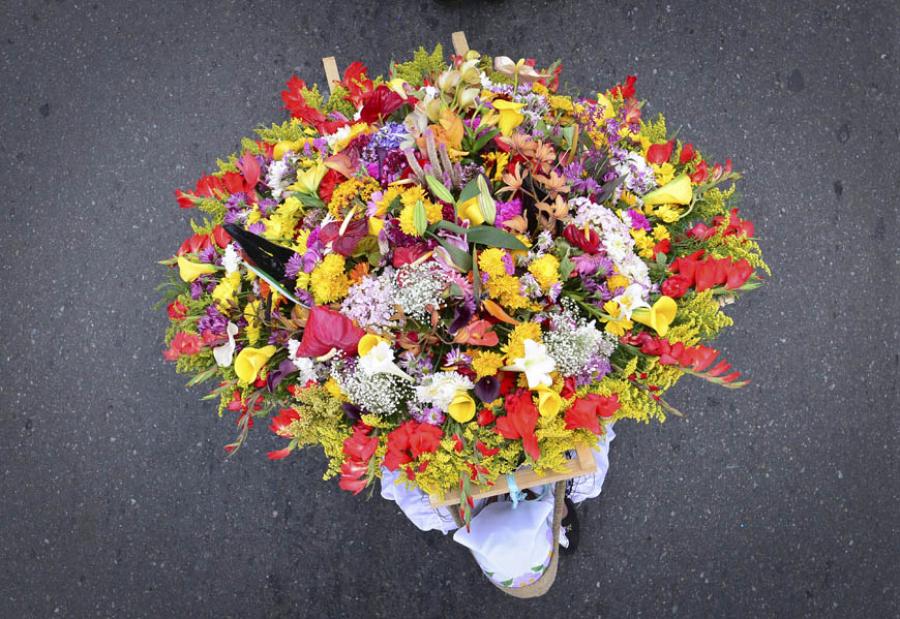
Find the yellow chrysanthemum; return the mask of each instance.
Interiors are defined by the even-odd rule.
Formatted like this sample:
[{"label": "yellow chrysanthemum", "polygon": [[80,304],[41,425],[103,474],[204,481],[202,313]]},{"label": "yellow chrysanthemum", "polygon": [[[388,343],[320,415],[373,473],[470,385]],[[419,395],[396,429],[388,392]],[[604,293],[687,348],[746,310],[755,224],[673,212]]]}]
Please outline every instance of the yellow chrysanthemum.
[{"label": "yellow chrysanthemum", "polygon": [[653,252],[653,248],[655,244],[654,240],[649,236],[645,230],[641,229],[634,230],[631,230],[631,235],[634,240],[640,256],[644,258],[652,258]]},{"label": "yellow chrysanthemum", "polygon": [[524,309],[530,307],[528,299],[521,294],[521,287],[519,279],[517,277],[506,275],[490,277],[485,285],[485,289],[490,297],[496,300],[503,306],[510,310],[519,309]]},{"label": "yellow chrysanthemum", "polygon": [[559,260],[554,256],[550,254],[545,254],[531,263],[528,268],[529,271],[541,287],[545,293],[550,287],[559,282]]},{"label": "yellow chrysanthemum", "polygon": [[558,95],[548,97],[548,102],[553,109],[559,110],[568,113],[574,112],[574,106],[571,97]]},{"label": "yellow chrysanthemum", "polygon": [[222,278],[211,294],[219,309],[225,309],[237,303],[237,293],[240,291],[241,281],[240,271],[236,271]]},{"label": "yellow chrysanthemum", "polygon": [[637,199],[635,195],[628,191],[623,191],[620,197],[620,200],[630,207],[632,207],[637,203]]},{"label": "yellow chrysanthemum", "polygon": [[401,197],[403,208],[399,216],[400,228],[403,233],[413,236],[419,236],[414,223],[414,212],[417,204],[420,200],[424,207],[427,223],[432,224],[442,219],[442,207],[426,199],[420,199],[412,200],[407,198],[407,196],[424,195],[419,186],[414,190],[406,191]]},{"label": "yellow chrysanthemum", "polygon": [[497,182],[501,181],[504,173],[509,162],[509,153],[499,151],[495,151],[482,156],[482,162],[485,168],[486,173],[490,176],[491,180]]},{"label": "yellow chrysanthemum", "polygon": [[661,224],[657,224],[653,229],[652,233],[654,239],[658,242],[665,240],[670,238],[670,234],[667,228]]},{"label": "yellow chrysanthemum", "polygon": [[[335,188],[328,206],[330,214],[340,219],[344,218],[357,198],[364,204],[371,196],[376,191],[380,190],[380,184],[369,176],[361,179],[357,178],[350,179],[342,183]],[[359,215],[363,214],[362,209],[357,209],[355,214]]]},{"label": "yellow chrysanthemum", "polygon": [[323,260],[312,272],[310,278],[310,286],[315,302],[319,304],[330,303],[342,299],[347,293],[351,282],[345,273],[346,262],[343,256],[336,254],[328,254]]},{"label": "yellow chrysanthemum", "polygon": [[660,165],[655,164],[652,166],[654,171],[656,181],[659,186],[662,186],[670,182],[674,177],[675,173],[675,169],[673,165],[667,162]]},{"label": "yellow chrysanthemum", "polygon": [[607,279],[607,288],[611,291],[622,288],[626,288],[630,284],[630,280],[626,277],[619,274],[615,274]]},{"label": "yellow chrysanthemum", "polygon": [[311,231],[307,228],[303,228],[297,233],[293,249],[300,254],[305,254],[308,248],[308,239]]},{"label": "yellow chrysanthemum", "polygon": [[524,342],[529,339],[539,343],[542,341],[542,334],[540,325],[532,322],[524,322],[517,325],[510,334],[506,345],[502,349],[506,354],[507,363],[512,364],[516,358],[524,357]]},{"label": "yellow chrysanthemum", "polygon": [[346,401],[346,397],[340,387],[337,381],[331,376],[324,384],[323,386],[328,393],[334,398],[340,401]]},{"label": "yellow chrysanthemum", "polygon": [[505,250],[498,248],[489,248],[482,251],[479,255],[478,260],[478,264],[481,271],[491,277],[497,277],[507,275],[504,257],[508,254]]},{"label": "yellow chrysanthemum", "polygon": [[494,376],[505,364],[504,356],[496,352],[485,350],[479,350],[472,353],[472,358],[471,367],[476,373],[479,379],[486,376]]},{"label": "yellow chrysanthemum", "polygon": [[403,186],[399,185],[391,185],[383,193],[381,198],[376,203],[376,211],[373,216],[382,217],[387,214],[388,209],[393,202],[404,193],[405,190]]},{"label": "yellow chrysanthemum", "polygon": [[655,208],[653,212],[654,216],[666,223],[673,223],[681,217],[682,210],[679,206],[671,204],[663,204]]}]

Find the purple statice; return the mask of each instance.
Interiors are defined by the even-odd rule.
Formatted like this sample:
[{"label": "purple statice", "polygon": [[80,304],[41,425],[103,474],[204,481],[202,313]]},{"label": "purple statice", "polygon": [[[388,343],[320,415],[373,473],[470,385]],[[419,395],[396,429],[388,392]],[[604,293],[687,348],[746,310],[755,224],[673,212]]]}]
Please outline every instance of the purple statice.
[{"label": "purple statice", "polygon": [[648,232],[652,230],[652,227],[645,215],[634,209],[628,209],[627,214],[631,224],[631,229],[642,229]]},{"label": "purple statice", "polygon": [[303,259],[301,255],[297,253],[294,253],[285,265],[285,276],[290,279],[296,279],[298,274],[303,270]]},{"label": "purple statice", "polygon": [[206,308],[206,314],[199,319],[197,327],[201,333],[208,332],[216,336],[225,334],[227,326],[228,320],[213,304]]},{"label": "purple statice", "polygon": [[580,373],[576,377],[576,386],[584,386],[597,382],[610,373],[612,369],[609,358],[598,354],[591,357],[585,365]]},{"label": "purple statice", "polygon": [[441,426],[445,420],[445,416],[439,408],[435,407],[426,407],[419,410],[414,410],[410,411],[410,416],[419,423],[425,423],[437,426]]},{"label": "purple statice", "polygon": [[495,225],[499,227],[504,223],[522,214],[522,204],[520,198],[515,198],[507,202],[496,201],[496,208]]},{"label": "purple statice", "polygon": [[575,161],[563,168],[563,174],[566,179],[571,185],[574,191],[586,194],[592,194],[600,191],[600,186],[594,178],[585,173],[584,166],[581,161]]},{"label": "purple statice", "polygon": [[259,201],[258,205],[261,215],[264,217],[268,216],[270,212],[278,205],[277,201],[270,198],[266,198]]},{"label": "purple statice", "polygon": [[204,288],[203,284],[199,278],[191,282],[190,287],[190,295],[193,300],[199,300],[203,294]]},{"label": "purple statice", "polygon": [[253,223],[248,226],[248,231],[254,234],[260,235],[264,233],[266,229],[264,222],[260,221],[256,221],[258,222]]}]

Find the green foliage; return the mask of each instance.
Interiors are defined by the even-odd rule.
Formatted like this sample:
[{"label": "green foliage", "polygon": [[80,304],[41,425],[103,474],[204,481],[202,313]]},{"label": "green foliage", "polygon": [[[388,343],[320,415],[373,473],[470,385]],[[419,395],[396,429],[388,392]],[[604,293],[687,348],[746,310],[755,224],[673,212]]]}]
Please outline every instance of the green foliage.
[{"label": "green foliage", "polygon": [[420,47],[415,52],[412,60],[404,63],[394,63],[392,71],[393,76],[404,80],[413,85],[421,85],[426,77],[436,76],[446,68],[442,44],[437,44],[430,54],[424,47]]},{"label": "green foliage", "polygon": [[319,110],[323,108],[324,98],[319,90],[318,85],[314,84],[311,88],[305,88],[301,90],[301,95],[309,106]]},{"label": "green foliage", "polygon": [[666,122],[664,116],[660,113],[654,121],[641,121],[641,129],[640,133],[654,143],[661,143],[667,141],[667,135]]},{"label": "green foliage", "polygon": [[730,207],[736,186],[732,185],[724,191],[718,187],[711,188],[704,192],[697,200],[691,213],[691,218],[709,221],[716,216],[725,215]]},{"label": "green foliage", "polygon": [[300,122],[290,121],[286,121],[280,125],[274,123],[268,128],[261,126],[255,130],[256,134],[264,141],[268,143],[276,143],[282,141],[297,141],[307,136],[303,126]]},{"label": "green foliage", "polygon": [[197,207],[200,211],[210,215],[214,226],[223,221],[226,210],[224,203],[217,199],[209,197],[202,198]]},{"label": "green foliage", "polygon": [[342,86],[335,84],[324,110],[328,113],[337,111],[342,114],[347,118],[352,119],[356,113],[356,110],[352,103],[345,99],[349,94],[348,90]]},{"label": "green foliage", "polygon": [[344,458],[342,450],[344,441],[351,435],[351,429],[343,412],[340,401],[331,396],[324,387],[313,386],[297,392],[297,402],[295,406],[301,418],[291,424],[290,431],[297,443],[298,449],[310,445],[321,444],[329,463],[323,479],[328,479],[338,474]]}]

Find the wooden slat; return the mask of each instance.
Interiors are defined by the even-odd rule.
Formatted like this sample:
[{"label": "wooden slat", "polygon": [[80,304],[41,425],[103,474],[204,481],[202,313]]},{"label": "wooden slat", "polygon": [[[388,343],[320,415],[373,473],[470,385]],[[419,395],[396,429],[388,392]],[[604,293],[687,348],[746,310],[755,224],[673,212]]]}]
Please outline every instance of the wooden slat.
[{"label": "wooden slat", "polygon": [[463,31],[459,31],[452,33],[451,38],[455,54],[459,56],[464,56],[469,50],[469,48],[465,34]]},{"label": "wooden slat", "polygon": [[331,56],[322,59],[323,66],[330,91],[333,92],[335,87],[335,82],[340,82],[340,75],[335,57]]},{"label": "wooden slat", "polygon": [[[576,457],[568,461],[562,470],[556,471],[540,476],[527,466],[519,468],[515,474],[516,485],[521,490],[585,475],[595,472],[597,468],[590,446],[580,443],[576,448]],[[497,479],[493,485],[477,489],[471,495],[473,499],[480,499],[509,493],[508,483],[505,476]],[[458,489],[454,489],[441,498],[435,495],[429,496],[432,506],[437,507],[455,505],[460,503],[460,494]]]}]

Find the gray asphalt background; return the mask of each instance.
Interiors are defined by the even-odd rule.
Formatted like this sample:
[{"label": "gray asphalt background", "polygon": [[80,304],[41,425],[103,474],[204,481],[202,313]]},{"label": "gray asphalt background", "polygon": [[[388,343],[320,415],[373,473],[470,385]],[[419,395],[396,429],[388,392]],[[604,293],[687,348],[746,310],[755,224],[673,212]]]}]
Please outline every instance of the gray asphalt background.
[{"label": "gray asphalt background", "polygon": [[[898,515],[898,329],[900,149],[900,4],[889,0],[852,3],[776,2],[470,2],[280,2],[2,2],[0,10],[0,230],[2,286],[0,416],[0,617],[90,616],[385,617],[489,616],[886,617],[900,614]],[[154,262],[172,253],[187,233],[187,216],[171,198],[174,187],[188,187],[258,123],[284,118],[277,92],[293,71],[322,84],[321,56],[335,54],[341,66],[359,58],[378,70],[422,44],[446,43],[455,29],[465,30],[473,47],[495,54],[565,61],[564,81],[585,91],[637,73],[639,94],[712,157],[731,157],[746,176],[741,188],[776,278],[732,310],[737,325],[719,341],[723,352],[755,382],[739,393],[685,379],[671,398],[689,417],[659,426],[619,425],[603,497],[582,507],[582,549],[563,563],[550,594],[536,601],[511,600],[485,582],[464,549],[438,534],[421,534],[387,501],[354,497],[320,480],[323,459],[313,451],[277,464],[264,458],[277,442],[262,425],[239,456],[226,460],[221,447],[232,439],[233,419],[221,419],[161,359],[164,313],[151,310],[162,271]]]}]

